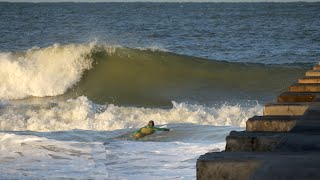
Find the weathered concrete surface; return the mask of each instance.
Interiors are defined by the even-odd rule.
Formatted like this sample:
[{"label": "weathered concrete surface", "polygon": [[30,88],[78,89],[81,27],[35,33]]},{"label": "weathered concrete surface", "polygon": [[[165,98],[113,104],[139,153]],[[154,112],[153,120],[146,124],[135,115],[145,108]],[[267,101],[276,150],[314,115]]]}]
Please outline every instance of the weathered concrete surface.
[{"label": "weathered concrete surface", "polygon": [[199,157],[197,164],[197,180],[227,180],[248,179],[253,173],[257,167],[261,166],[261,160],[254,158],[243,158],[245,157],[231,159],[233,158],[228,157],[229,153],[225,154],[226,153],[219,153],[211,154],[213,153],[208,153]]},{"label": "weathered concrete surface", "polygon": [[313,100],[318,96],[320,96],[320,93],[300,92],[282,92],[277,98],[277,102],[309,102],[315,101]]},{"label": "weathered concrete surface", "polygon": [[255,180],[306,180],[304,179],[315,180],[320,179],[319,166],[320,168],[320,153],[291,152],[265,153],[232,152],[222,152],[220,153],[210,153],[200,156],[197,162],[197,180],[204,180],[212,179],[221,180],[244,180],[246,179]]},{"label": "weathered concrete surface", "polygon": [[[292,129],[292,132],[297,133],[311,134],[316,135],[320,135],[320,104],[318,103],[313,103],[308,109],[305,113],[302,121],[299,121],[296,126]],[[318,99],[314,100],[317,101]]]},{"label": "weathered concrete surface", "polygon": [[320,92],[320,84],[314,83],[312,84],[296,84],[292,85],[289,87],[289,91],[294,92]]},{"label": "weathered concrete surface", "polygon": [[320,152],[320,134],[316,135],[317,134],[312,134],[308,132],[307,133],[303,133],[299,132],[301,133],[287,133],[283,135],[281,139],[278,143],[273,150],[276,152],[309,152],[307,153],[314,152]]},{"label": "weathered concrete surface", "polygon": [[273,151],[287,133],[283,133],[263,132],[250,132],[242,131],[240,132],[232,131],[228,137],[227,135],[226,142],[227,142],[225,151],[236,152],[264,152]]},{"label": "weathered concrete surface", "polygon": [[320,76],[320,70],[311,70],[307,71],[305,75],[308,76]]},{"label": "weathered concrete surface", "polygon": [[246,122],[246,131],[260,131],[279,132],[287,132],[291,131],[296,125],[298,120],[299,122],[301,118],[301,116],[255,116],[251,118],[249,118]]},{"label": "weathered concrete surface", "polygon": [[313,67],[313,70],[320,70],[320,65],[317,65]]},{"label": "weathered concrete surface", "polygon": [[291,132],[296,133],[306,133],[316,135],[320,134],[320,123],[319,125],[320,119],[310,120],[308,120],[304,119],[303,121],[299,121],[296,125],[292,130]]},{"label": "weathered concrete surface", "polygon": [[304,102],[300,103],[270,103],[265,105],[263,111],[263,115],[267,116],[268,115],[303,115],[305,112],[309,107],[310,103],[308,102]]},{"label": "weathered concrete surface", "polygon": [[266,132],[250,132],[242,131],[240,132],[232,131],[227,138],[226,151],[231,152],[291,152],[320,152],[320,134],[313,134],[309,132],[286,133]]},{"label": "weathered concrete surface", "polygon": [[270,157],[266,156],[265,158],[270,158],[265,160],[263,164],[257,168],[250,178],[252,180],[310,180],[316,180],[320,178],[319,167],[320,154],[318,153],[307,154],[303,153],[286,153],[282,154],[274,154],[279,156],[272,157],[272,154]]},{"label": "weathered concrete surface", "polygon": [[304,77],[299,79],[298,82],[299,83],[305,84],[320,83],[320,76],[311,76],[307,77]]}]

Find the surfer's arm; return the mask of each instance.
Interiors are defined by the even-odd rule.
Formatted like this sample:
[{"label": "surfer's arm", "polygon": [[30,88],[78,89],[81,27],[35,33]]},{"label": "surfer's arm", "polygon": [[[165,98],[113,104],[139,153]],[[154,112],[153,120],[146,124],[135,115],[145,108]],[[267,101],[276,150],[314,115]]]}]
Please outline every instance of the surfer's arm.
[{"label": "surfer's arm", "polygon": [[152,128],[155,129],[157,131],[169,131],[171,129],[166,128],[162,128],[154,127]]}]

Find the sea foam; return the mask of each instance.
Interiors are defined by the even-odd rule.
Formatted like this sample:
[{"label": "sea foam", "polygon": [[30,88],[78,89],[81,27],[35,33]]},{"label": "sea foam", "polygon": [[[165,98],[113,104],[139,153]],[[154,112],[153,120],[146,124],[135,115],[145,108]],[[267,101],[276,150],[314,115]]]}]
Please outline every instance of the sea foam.
[{"label": "sea foam", "polygon": [[249,107],[238,105],[230,105],[226,104],[212,107],[194,104],[172,102],[174,107],[170,109],[153,108],[131,107],[116,106],[112,104],[106,105],[99,105],[94,103],[89,100],[84,95],[75,99],[70,99],[66,101],[38,105],[20,104],[9,104],[2,108],[3,112],[0,116],[0,129],[9,131],[14,130],[49,131],[56,131],[77,129],[92,130],[111,130],[133,128],[137,128],[142,126],[150,120],[154,120],[159,125],[165,124],[186,123],[191,123],[204,125],[225,126],[233,126],[244,127],[247,119],[252,116],[257,114],[261,114],[262,107],[258,104]]},{"label": "sea foam", "polygon": [[47,96],[54,96],[62,94],[69,88],[81,79],[82,73],[86,70],[90,69],[92,60],[87,56],[96,43],[89,43],[91,44],[76,45],[72,44],[64,45],[55,44],[46,48],[34,48],[22,53],[4,52],[0,53],[0,99],[18,99],[30,96],[42,97]]}]

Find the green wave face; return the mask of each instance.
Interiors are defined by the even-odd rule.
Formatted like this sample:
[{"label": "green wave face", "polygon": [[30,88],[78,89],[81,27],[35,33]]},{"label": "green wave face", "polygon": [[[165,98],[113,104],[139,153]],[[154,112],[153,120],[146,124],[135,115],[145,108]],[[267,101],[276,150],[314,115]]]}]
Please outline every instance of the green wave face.
[{"label": "green wave face", "polygon": [[171,100],[178,100],[204,102],[215,102],[220,100],[241,99],[257,99],[259,96],[268,97],[285,89],[299,77],[303,75],[304,67],[285,67],[257,64],[252,64],[234,63],[209,60],[159,51],[145,50],[122,48],[115,48],[111,54],[106,46],[96,46],[87,57],[93,58],[93,68],[85,72],[79,83],[69,90],[64,96],[72,97],[84,95],[95,102],[102,104],[107,103],[111,103],[119,105],[152,106],[159,106],[166,107],[171,106]]}]

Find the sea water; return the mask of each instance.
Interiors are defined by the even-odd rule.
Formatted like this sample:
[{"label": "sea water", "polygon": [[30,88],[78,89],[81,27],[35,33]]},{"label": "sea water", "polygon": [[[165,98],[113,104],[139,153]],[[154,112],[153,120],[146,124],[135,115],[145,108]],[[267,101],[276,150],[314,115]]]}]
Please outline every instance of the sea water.
[{"label": "sea water", "polygon": [[[202,153],[223,151],[225,147],[225,137],[233,130],[240,131],[244,129],[246,120],[255,115],[261,115],[263,104],[274,100],[277,94],[283,91],[309,68],[319,62],[320,36],[319,32],[320,22],[320,3],[0,3],[0,179],[196,179],[196,160]],[[170,128],[170,132],[158,132],[138,140],[132,139],[132,133],[146,124],[150,120],[155,120],[156,126]]]}]

